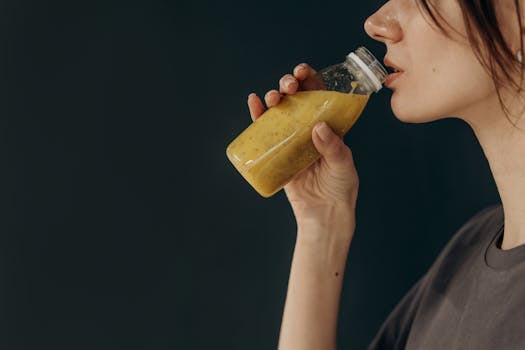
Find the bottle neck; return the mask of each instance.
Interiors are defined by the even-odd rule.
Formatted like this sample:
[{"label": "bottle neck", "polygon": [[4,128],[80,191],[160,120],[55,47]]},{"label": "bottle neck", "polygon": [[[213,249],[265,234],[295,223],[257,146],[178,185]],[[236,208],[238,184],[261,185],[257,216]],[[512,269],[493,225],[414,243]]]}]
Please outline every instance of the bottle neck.
[{"label": "bottle neck", "polygon": [[386,70],[373,54],[367,49],[365,47],[361,46],[347,56],[345,63],[349,69],[355,74],[357,80],[371,92],[378,92],[382,87],[382,85],[385,81],[388,74]]},{"label": "bottle neck", "polygon": [[376,87],[368,76],[356,62],[348,56],[343,64],[348,70],[355,78],[359,82],[360,88],[359,90],[364,94],[370,95],[372,92],[376,92]]}]

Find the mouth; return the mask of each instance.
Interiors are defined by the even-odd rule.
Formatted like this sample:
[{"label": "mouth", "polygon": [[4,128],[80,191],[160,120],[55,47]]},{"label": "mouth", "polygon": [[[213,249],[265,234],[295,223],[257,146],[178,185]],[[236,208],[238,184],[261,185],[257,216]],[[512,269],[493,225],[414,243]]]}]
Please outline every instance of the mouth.
[{"label": "mouth", "polygon": [[387,72],[391,73],[386,77],[386,80],[384,84],[386,87],[390,87],[390,86],[394,80],[400,76],[404,71],[399,67],[392,62],[389,58],[385,57],[383,63],[384,61],[384,64],[387,68]]},{"label": "mouth", "polygon": [[393,63],[389,58],[385,57],[383,63],[384,61],[384,65],[387,67],[387,71],[388,71],[391,73],[399,73],[403,72],[403,69],[402,69]]}]

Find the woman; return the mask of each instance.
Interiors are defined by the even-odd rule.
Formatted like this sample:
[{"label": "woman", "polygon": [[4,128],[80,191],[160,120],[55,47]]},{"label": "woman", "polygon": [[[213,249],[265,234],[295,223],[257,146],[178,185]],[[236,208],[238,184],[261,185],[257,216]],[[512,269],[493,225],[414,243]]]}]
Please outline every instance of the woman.
[{"label": "woman", "polygon": [[[420,123],[454,116],[463,120],[471,126],[488,160],[503,204],[486,208],[469,220],[452,238],[430,269],[400,302],[385,322],[370,345],[370,349],[525,349],[525,152],[523,70],[521,55],[524,27],[521,0],[443,0],[430,3],[424,0],[390,0],[365,21],[364,27],[369,36],[384,43],[387,48],[385,64],[403,71],[389,86],[393,91],[391,105],[394,115],[403,122]],[[319,124],[312,131],[313,143],[321,154],[321,159],[287,185],[285,191],[296,217],[298,230],[279,342],[279,349],[335,349],[338,306],[345,262],[355,226],[355,211],[359,182],[351,151],[325,124]],[[294,94],[315,71],[305,63],[280,79],[280,90],[269,91],[264,98],[269,108],[278,103],[282,94]],[[254,120],[265,111],[262,102],[254,93],[248,97],[248,106]]]}]

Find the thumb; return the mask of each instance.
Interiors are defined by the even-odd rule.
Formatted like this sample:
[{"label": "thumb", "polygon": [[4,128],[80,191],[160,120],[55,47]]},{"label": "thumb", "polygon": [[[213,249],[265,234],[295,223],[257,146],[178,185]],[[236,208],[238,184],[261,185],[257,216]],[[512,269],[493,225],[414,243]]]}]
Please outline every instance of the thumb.
[{"label": "thumb", "polygon": [[312,138],[314,145],[319,153],[324,157],[329,167],[335,170],[339,168],[346,171],[348,168],[348,162],[353,163],[353,160],[351,151],[346,145],[341,137],[335,133],[333,131],[324,121],[315,125],[312,132]]}]

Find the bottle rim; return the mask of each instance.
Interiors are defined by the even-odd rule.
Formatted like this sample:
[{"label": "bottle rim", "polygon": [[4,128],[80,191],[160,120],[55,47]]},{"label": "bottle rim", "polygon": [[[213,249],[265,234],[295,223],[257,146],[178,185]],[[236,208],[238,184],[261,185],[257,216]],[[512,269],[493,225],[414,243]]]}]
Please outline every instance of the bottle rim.
[{"label": "bottle rim", "polygon": [[359,66],[370,80],[375,88],[375,92],[378,92],[382,87],[382,82],[377,76],[369,67],[373,66],[379,69],[378,73],[383,81],[387,74],[386,70],[377,59],[369,50],[362,46],[355,51],[359,50],[364,51],[364,53],[371,58],[372,62],[366,64],[358,55],[352,52],[346,56],[351,59]]}]

